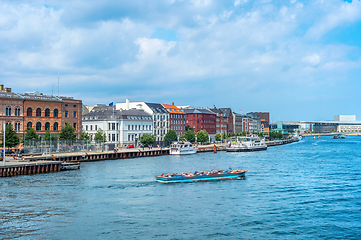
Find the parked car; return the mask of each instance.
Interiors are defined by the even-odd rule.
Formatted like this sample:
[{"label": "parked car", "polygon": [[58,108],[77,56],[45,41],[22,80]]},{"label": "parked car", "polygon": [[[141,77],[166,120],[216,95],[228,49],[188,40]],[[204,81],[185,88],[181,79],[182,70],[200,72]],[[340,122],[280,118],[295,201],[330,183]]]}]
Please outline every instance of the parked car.
[{"label": "parked car", "polygon": [[134,148],[134,145],[130,145],[125,148]]},{"label": "parked car", "polygon": [[25,154],[29,153],[30,151],[27,149],[21,149],[23,150],[19,150],[18,153]]},{"label": "parked car", "polygon": [[5,154],[9,155],[10,154],[11,155],[16,153],[12,150],[7,150],[6,149]]}]

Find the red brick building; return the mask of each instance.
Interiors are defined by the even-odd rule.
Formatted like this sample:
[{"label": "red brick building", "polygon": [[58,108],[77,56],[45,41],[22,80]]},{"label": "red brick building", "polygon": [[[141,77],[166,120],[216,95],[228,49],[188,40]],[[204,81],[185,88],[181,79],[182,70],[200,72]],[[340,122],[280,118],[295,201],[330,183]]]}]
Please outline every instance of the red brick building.
[{"label": "red brick building", "polygon": [[[7,92],[3,91],[5,92],[0,92],[0,129],[3,130],[5,123],[5,128],[8,124],[12,124],[13,127],[20,137],[23,137],[24,131],[23,118],[24,114],[23,107],[23,98],[20,96],[14,93],[10,92]],[[3,90],[3,86],[2,84],[1,90]],[[12,90],[7,90],[10,91]]]},{"label": "red brick building", "polygon": [[62,126],[65,126],[66,123],[68,123],[75,128],[77,137],[79,137],[80,134],[82,129],[82,101],[80,100],[76,100],[72,98],[66,97],[60,97],[62,101]]},{"label": "red brick building", "polygon": [[233,125],[233,115],[231,109],[232,108],[219,108],[219,109],[215,107],[208,110],[216,114],[216,133],[220,133],[222,134],[224,133],[229,134],[234,132]]},{"label": "red brick building", "polygon": [[62,100],[54,96],[33,93],[18,94],[23,97],[24,101],[24,130],[32,128],[39,134],[44,134],[48,129],[52,133],[60,133],[62,124],[62,115],[61,111],[62,107]]},{"label": "red brick building", "polygon": [[185,132],[185,114],[183,110],[174,105],[174,103],[170,104],[172,105],[166,104],[162,104],[164,108],[168,109],[167,110],[170,114],[170,122],[169,120],[170,125],[170,129],[176,131],[177,135],[179,136],[184,134]]},{"label": "red brick building", "polygon": [[189,108],[187,109],[182,109],[185,113],[185,125],[189,125],[194,128],[195,132],[197,132],[201,130],[205,130],[207,131],[209,135],[215,135],[216,133],[216,114],[206,109],[194,108]]}]

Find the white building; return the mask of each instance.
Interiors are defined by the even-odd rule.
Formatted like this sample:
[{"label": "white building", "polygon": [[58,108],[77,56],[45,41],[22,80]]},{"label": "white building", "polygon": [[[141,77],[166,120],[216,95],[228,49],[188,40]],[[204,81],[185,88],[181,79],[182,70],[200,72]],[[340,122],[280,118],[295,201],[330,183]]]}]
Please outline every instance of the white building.
[{"label": "white building", "polygon": [[142,110],[147,113],[151,115],[152,115],[153,123],[153,135],[156,136],[156,141],[163,141],[165,136],[168,131],[170,126],[169,122],[170,118],[170,113],[159,103],[134,102],[129,102],[128,98],[125,103],[116,103],[116,109],[118,110],[129,109],[133,109]]},{"label": "white building", "polygon": [[83,131],[88,132],[93,140],[98,130],[101,129],[106,133],[106,144],[112,147],[133,145],[138,144],[141,136],[145,134],[153,134],[153,123],[152,116],[143,110],[129,109],[131,110],[116,110],[115,106],[110,107],[105,105],[97,105],[87,114],[83,115]]},{"label": "white building", "polygon": [[356,120],[356,115],[335,115],[334,117],[334,121],[349,122],[355,122]]}]

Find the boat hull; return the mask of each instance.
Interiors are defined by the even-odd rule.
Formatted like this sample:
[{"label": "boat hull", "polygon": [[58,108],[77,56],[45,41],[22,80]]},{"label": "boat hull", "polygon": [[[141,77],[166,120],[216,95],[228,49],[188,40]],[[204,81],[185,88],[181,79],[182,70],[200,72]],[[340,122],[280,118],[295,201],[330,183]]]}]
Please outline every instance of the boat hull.
[{"label": "boat hull", "polygon": [[195,154],[197,151],[197,149],[194,149],[192,150],[176,151],[177,150],[172,151],[171,149],[170,153],[172,155],[182,155]]},{"label": "boat hull", "polygon": [[226,151],[229,152],[247,152],[260,151],[267,150],[267,147],[260,147],[256,148],[226,148]]},{"label": "boat hull", "polygon": [[184,182],[203,181],[219,180],[228,179],[236,179],[240,178],[245,177],[246,170],[242,172],[237,173],[219,174],[214,174],[197,176],[185,177],[173,177],[169,178],[157,176],[156,179],[158,182],[165,183],[171,183]]}]

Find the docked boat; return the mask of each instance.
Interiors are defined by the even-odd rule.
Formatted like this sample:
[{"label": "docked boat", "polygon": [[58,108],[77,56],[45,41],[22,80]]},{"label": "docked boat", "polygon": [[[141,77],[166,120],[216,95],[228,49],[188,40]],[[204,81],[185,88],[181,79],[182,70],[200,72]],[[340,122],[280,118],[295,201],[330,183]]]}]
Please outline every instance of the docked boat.
[{"label": "docked boat", "polygon": [[239,179],[245,177],[245,172],[246,174],[247,170],[233,170],[227,171],[215,170],[211,170],[213,171],[209,171],[190,173],[184,174],[184,173],[177,175],[179,174],[163,174],[155,177],[158,182],[165,183],[189,182],[196,181],[208,181],[213,180],[234,179]]},{"label": "docked boat", "polygon": [[197,152],[198,148],[197,146],[192,144],[191,142],[185,141],[180,141],[176,142],[173,142],[170,147],[170,154],[173,155],[179,155],[190,154],[194,154]]},{"label": "docked boat", "polygon": [[229,138],[228,142],[228,146],[226,149],[227,152],[244,152],[259,151],[266,150],[267,146],[264,139],[262,139],[257,136],[236,136],[238,137],[233,137]]},{"label": "docked boat", "polygon": [[61,165],[61,169],[62,171],[69,170],[75,170],[80,169],[80,163],[78,162],[63,162]]}]

